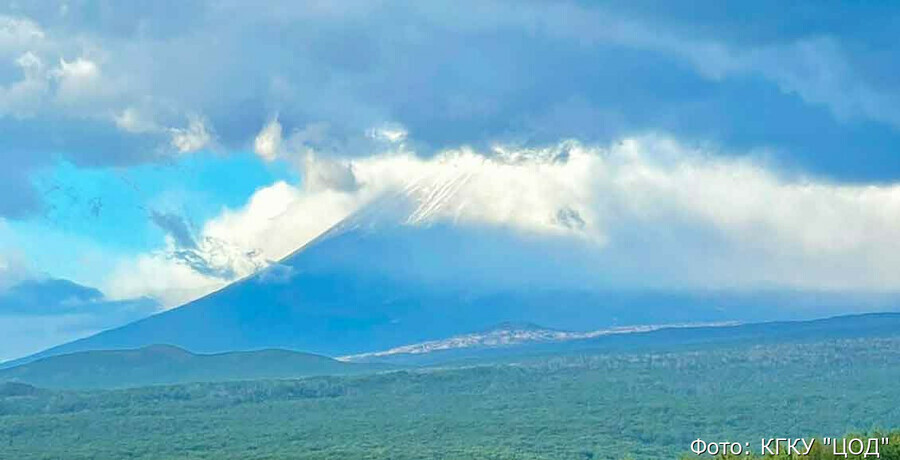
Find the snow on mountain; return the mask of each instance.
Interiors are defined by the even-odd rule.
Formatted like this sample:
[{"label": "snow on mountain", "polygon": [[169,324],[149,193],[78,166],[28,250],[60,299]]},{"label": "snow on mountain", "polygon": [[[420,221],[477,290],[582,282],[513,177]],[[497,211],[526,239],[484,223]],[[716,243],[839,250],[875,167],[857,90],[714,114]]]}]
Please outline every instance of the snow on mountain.
[{"label": "snow on mountain", "polygon": [[415,355],[447,350],[474,348],[495,348],[534,343],[561,342],[594,338],[608,335],[652,332],[657,330],[673,328],[734,326],[741,323],[734,321],[666,324],[658,325],[641,325],[609,328],[584,332],[564,331],[544,328],[531,324],[505,323],[486,331],[455,336],[446,339],[429,341],[397,347],[382,351],[343,356],[336,359],[349,362],[367,360],[373,358],[406,354]]}]

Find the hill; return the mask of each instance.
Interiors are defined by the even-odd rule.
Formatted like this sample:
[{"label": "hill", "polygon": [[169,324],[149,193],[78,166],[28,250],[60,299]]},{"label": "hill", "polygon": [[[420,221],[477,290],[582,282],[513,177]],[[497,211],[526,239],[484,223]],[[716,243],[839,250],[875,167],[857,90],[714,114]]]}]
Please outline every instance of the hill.
[{"label": "hill", "polygon": [[[344,363],[323,356],[275,349],[255,351],[212,354],[195,354],[174,346],[156,345],[137,349],[78,352],[45,358],[11,368],[0,370],[0,381],[19,382],[46,388],[116,388],[194,382],[297,378],[306,376],[343,375],[378,371],[389,368],[381,365]],[[7,392],[31,387],[8,383],[4,387]]]},{"label": "hill", "polygon": [[43,358],[0,371],[0,381],[21,382],[46,388],[114,388],[179,383],[296,378],[309,376],[358,374],[409,366],[451,366],[477,363],[506,362],[528,356],[563,356],[575,353],[616,352],[669,352],[686,349],[708,350],[731,346],[798,343],[828,340],[900,338],[900,313],[874,313],[813,320],[729,325],[683,326],[651,326],[639,328],[620,328],[579,333],[548,329],[529,323],[504,323],[492,328],[452,337],[336,359],[318,355],[276,349],[208,354],[196,354],[174,346],[157,345],[135,349],[78,352]]}]

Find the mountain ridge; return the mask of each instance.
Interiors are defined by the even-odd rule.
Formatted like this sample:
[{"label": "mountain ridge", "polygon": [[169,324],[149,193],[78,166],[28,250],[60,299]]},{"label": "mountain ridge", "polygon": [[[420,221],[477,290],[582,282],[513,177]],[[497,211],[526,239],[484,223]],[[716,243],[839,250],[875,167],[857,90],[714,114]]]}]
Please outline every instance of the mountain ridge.
[{"label": "mountain ridge", "polygon": [[625,326],[581,332],[577,331],[567,331],[542,327],[536,324],[527,322],[504,322],[482,331],[453,336],[448,338],[401,346],[386,350],[338,357],[337,359],[348,362],[364,362],[393,355],[412,355],[470,348],[498,348],[532,344],[576,341],[616,334],[628,334],[652,332],[663,329],[683,328],[720,327],[737,325],[741,323],[725,321],[725,322]]},{"label": "mountain ridge", "polygon": [[46,357],[17,366],[0,370],[0,381],[20,383],[49,388],[119,388],[140,386],[217,381],[280,379],[328,375],[343,375],[376,372],[395,368],[389,365],[345,363],[324,356],[281,349],[265,349],[250,351],[235,351],[206,354],[194,353],[172,345],[156,344],[133,349],[82,351]]},{"label": "mountain ridge", "polygon": [[637,352],[648,350],[669,351],[686,347],[724,347],[741,344],[812,342],[846,339],[864,339],[900,336],[900,312],[873,312],[835,316],[805,320],[738,323],[667,325],[609,331],[595,333],[575,333],[572,337],[556,340],[543,340],[523,341],[513,344],[471,344],[454,347],[432,347],[426,350],[418,348],[421,344],[415,344],[391,350],[341,358],[353,362],[372,362],[419,366],[471,365],[476,363],[499,362],[531,356],[542,356],[577,353]]},{"label": "mountain ridge", "polygon": [[[561,334],[547,338],[545,329],[528,329],[540,335],[505,341],[457,341],[458,337],[449,337],[443,341],[456,347],[409,345],[390,350],[334,359],[325,356],[280,349],[265,349],[204,354],[191,352],[172,345],[157,344],[135,349],[83,351],[47,357],[0,371],[0,387],[17,394],[33,391],[29,386],[54,389],[116,388],[187,383],[244,380],[291,379],[316,376],[365,374],[417,367],[445,367],[507,363],[543,356],[561,356],[574,353],[665,352],[686,348],[704,349],[743,345],[899,337],[900,333],[900,312],[883,312],[839,316],[803,321],[783,321],[743,324],[670,325],[580,333],[549,331]],[[509,332],[512,325],[502,325],[494,332]]]}]

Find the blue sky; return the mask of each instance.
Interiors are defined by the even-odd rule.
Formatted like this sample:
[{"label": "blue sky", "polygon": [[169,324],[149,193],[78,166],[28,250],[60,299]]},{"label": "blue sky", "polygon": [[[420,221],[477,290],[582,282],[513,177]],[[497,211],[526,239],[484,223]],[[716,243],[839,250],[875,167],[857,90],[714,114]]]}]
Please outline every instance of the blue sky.
[{"label": "blue sky", "polygon": [[[93,306],[80,328],[46,325],[74,323],[48,310],[40,322],[22,319],[22,309],[0,311],[0,331],[33,323],[43,339],[5,344],[11,357],[129,318],[116,302],[150,301],[165,309],[267,265],[414,173],[444,177],[440,165],[469,165],[457,149],[470,148],[479,162],[522,157],[530,167],[479,167],[481,188],[461,190],[473,212],[462,219],[541,233],[549,216],[564,216],[567,227],[598,248],[598,258],[635,261],[630,273],[656,267],[659,285],[692,288],[705,278],[709,287],[750,289],[780,282],[791,288],[894,291],[900,281],[884,274],[894,263],[900,157],[900,49],[896,44],[900,10],[893,2],[840,3],[802,2],[556,2],[483,0],[471,2],[212,2],[198,1],[110,2],[106,1],[0,2],[0,292],[30,281],[66,280],[101,294],[78,301]],[[556,149],[577,141],[592,177],[556,176],[579,172],[541,167],[527,149]],[[655,252],[709,262],[721,279],[702,270],[687,274],[651,259]],[[60,301],[72,298],[72,285],[55,283]],[[632,239],[668,245],[641,253]],[[792,266],[811,275],[767,277]],[[610,267],[609,279],[630,279]],[[733,206],[715,200],[727,195]]]},{"label": "blue sky", "polygon": [[[51,275],[64,278],[84,277],[103,273],[95,268],[85,273],[85,263],[77,257],[59,257],[77,247],[93,247],[91,252],[112,254],[150,251],[159,245],[167,232],[148,218],[154,212],[182,215],[189,226],[196,226],[214,217],[225,207],[240,207],[256,189],[280,180],[299,180],[288,168],[261,163],[252,152],[235,152],[228,156],[204,151],[161,164],[148,163],[126,168],[79,168],[63,160],[33,175],[32,180],[43,199],[41,213],[30,218],[9,221],[7,231],[15,247],[31,255],[30,262],[39,267],[53,267]],[[89,264],[92,268],[104,264],[103,257],[94,257]],[[81,282],[99,281],[88,277]]]}]

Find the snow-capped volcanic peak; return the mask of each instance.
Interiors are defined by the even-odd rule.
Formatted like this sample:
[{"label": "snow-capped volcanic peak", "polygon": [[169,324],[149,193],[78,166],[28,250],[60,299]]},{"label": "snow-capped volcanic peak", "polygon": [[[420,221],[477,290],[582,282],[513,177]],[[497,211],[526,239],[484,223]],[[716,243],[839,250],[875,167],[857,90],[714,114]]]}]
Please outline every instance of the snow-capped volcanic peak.
[{"label": "snow-capped volcanic peak", "polygon": [[[350,182],[375,199],[349,220],[363,227],[371,226],[373,219],[404,225],[425,226],[438,222],[471,223],[503,226],[537,233],[582,232],[594,221],[584,206],[590,195],[579,176],[588,170],[592,156],[576,143],[564,143],[551,148],[539,149],[507,150],[497,146],[491,153],[479,153],[467,148],[445,151],[426,161],[411,154],[397,154],[352,161],[347,169],[353,177]],[[367,219],[359,221],[364,214]]]},{"label": "snow-capped volcanic peak", "polygon": [[412,182],[405,190],[405,194],[415,206],[413,210],[405,220],[404,224],[415,225],[425,224],[440,216],[448,217],[454,221],[458,219],[466,205],[466,200],[459,197],[459,192],[473,176],[474,172],[465,170],[442,171],[435,177],[423,178]]},{"label": "snow-capped volcanic peak", "polygon": [[[408,177],[402,177],[391,183],[374,187],[373,198],[355,212],[345,218],[326,232],[321,237],[332,236],[350,231],[384,231],[396,226],[427,226],[438,221],[456,222],[463,215],[469,201],[467,187],[473,177],[479,175],[478,163],[483,163],[483,159],[470,158],[463,156],[454,156],[445,160],[449,165],[441,163],[444,167],[429,167],[425,164],[417,163],[412,167],[399,159],[393,160],[400,163],[399,169],[407,168]],[[365,183],[367,169],[365,165],[357,165],[356,170],[362,177],[361,181]]]}]

